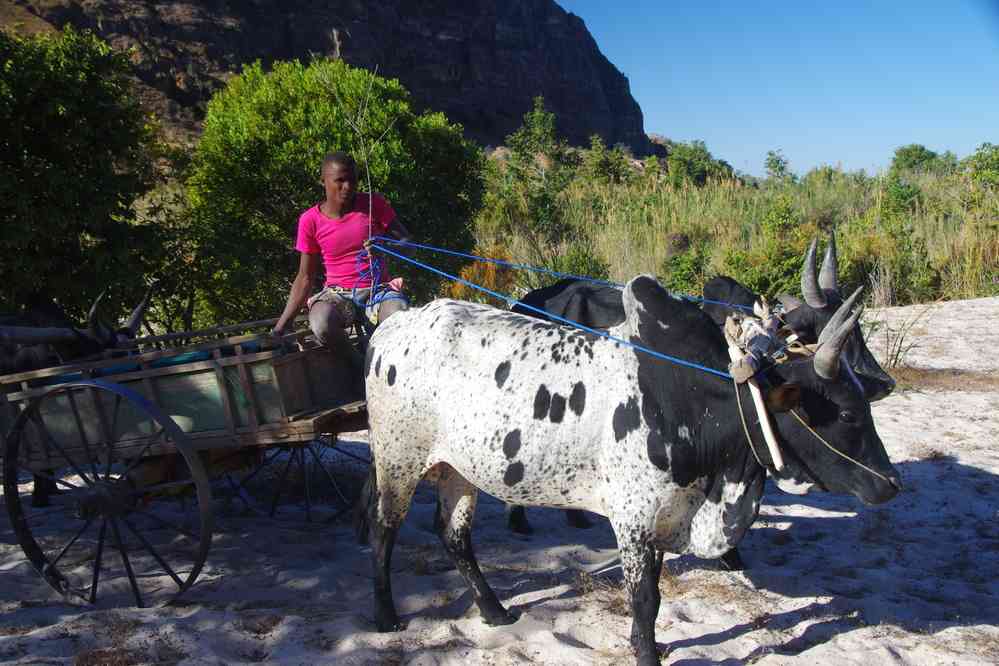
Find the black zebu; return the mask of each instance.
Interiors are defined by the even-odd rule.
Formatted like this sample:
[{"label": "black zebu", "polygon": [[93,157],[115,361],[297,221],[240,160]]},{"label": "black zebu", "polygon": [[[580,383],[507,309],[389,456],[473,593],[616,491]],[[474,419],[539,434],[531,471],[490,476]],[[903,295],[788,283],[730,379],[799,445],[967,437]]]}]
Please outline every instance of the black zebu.
[{"label": "black zebu", "polygon": [[[375,331],[368,350],[366,374],[371,445],[377,482],[368,513],[375,568],[375,619],[380,631],[400,628],[391,593],[390,560],[396,533],[405,517],[416,485],[425,476],[437,479],[440,499],[437,520],[440,538],[471,589],[484,620],[491,625],[515,622],[482,576],[472,550],[470,532],[478,488],[510,503],[589,510],[608,516],[616,535],[633,612],[632,641],[641,664],[659,664],[653,630],[660,603],[661,550],[716,558],[737,544],[757,515],[767,469],[773,464],[758,432],[747,442],[736,392],[745,406],[752,404],[748,388],[579,331],[481,305],[444,300],[394,316]],[[818,352],[767,369],[767,399],[786,464],[778,476],[834,492],[853,493],[868,504],[887,501],[901,486],[875,430],[869,403],[840,362],[840,354],[859,317],[855,295],[841,306],[818,340]],[[632,279],[623,292],[625,320],[610,333],[651,349],[715,368],[725,368],[729,361],[727,344],[719,328],[698,307],[669,295],[651,276]]]},{"label": "black zebu", "polygon": [[[125,323],[115,330],[102,321],[99,315],[100,304],[106,292],[102,292],[93,303],[88,314],[88,322],[85,328],[77,327],[60,307],[52,299],[37,295],[28,300],[20,314],[0,317],[0,375],[23,373],[82,360],[124,345],[136,337],[149,305],[155,283],[147,289],[141,303],[134,308]],[[57,491],[54,483],[37,475],[34,479],[32,497],[34,506],[43,507],[49,504],[49,495]],[[0,432],[0,446],[7,433]]]}]

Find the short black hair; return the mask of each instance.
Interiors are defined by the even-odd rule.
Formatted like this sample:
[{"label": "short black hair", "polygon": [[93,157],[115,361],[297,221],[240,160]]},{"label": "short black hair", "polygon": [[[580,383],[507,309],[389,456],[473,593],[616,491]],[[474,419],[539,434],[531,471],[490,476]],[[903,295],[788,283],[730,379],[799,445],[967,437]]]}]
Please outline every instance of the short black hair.
[{"label": "short black hair", "polygon": [[355,160],[349,153],[342,151],[336,151],[326,155],[322,162],[321,173],[325,173],[326,169],[329,165],[338,165],[350,169],[356,175],[357,170]]}]

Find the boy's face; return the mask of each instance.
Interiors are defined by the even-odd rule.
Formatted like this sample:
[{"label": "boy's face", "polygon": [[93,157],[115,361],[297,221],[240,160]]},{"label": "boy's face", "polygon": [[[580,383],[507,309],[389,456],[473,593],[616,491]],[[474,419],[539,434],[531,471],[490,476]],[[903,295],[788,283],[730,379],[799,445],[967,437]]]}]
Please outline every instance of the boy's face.
[{"label": "boy's face", "polygon": [[357,187],[357,179],[353,169],[343,165],[333,163],[326,166],[322,175],[322,182],[327,199],[336,202],[342,206],[347,206],[351,204]]}]

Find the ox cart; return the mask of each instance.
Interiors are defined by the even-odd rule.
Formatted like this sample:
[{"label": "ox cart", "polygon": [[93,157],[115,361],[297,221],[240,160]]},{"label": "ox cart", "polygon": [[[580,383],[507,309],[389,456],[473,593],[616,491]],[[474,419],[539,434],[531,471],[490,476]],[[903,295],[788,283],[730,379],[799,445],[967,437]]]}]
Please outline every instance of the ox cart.
[{"label": "ox cart", "polygon": [[[274,321],[259,321],[211,330],[136,339],[134,348],[84,362],[0,377],[0,414],[4,499],[16,538],[31,565],[66,599],[94,603],[111,595],[113,604],[153,605],[173,600],[194,584],[208,556],[213,530],[213,491],[223,477],[234,492],[266,462],[278,459],[284,475],[275,487],[271,516],[292,463],[337,485],[318,455],[314,443],[321,435],[335,446],[337,434],[367,427],[361,379],[342,358],[317,345],[303,331],[275,339],[264,332]],[[311,507],[306,483],[306,511]]]}]

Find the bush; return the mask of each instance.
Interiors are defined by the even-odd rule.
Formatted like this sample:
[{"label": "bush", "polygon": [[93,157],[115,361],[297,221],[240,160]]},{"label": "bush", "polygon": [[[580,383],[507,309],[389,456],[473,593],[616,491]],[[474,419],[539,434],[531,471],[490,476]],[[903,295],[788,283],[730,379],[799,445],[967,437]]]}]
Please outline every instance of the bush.
[{"label": "bush", "polygon": [[919,144],[910,144],[896,149],[890,168],[890,173],[911,172],[944,175],[954,172],[957,168],[957,160],[955,155],[949,151],[942,154],[937,153]]},{"label": "bush", "polygon": [[726,161],[714,159],[703,141],[695,140],[688,144],[670,142],[668,146],[667,168],[669,182],[676,187],[689,183],[700,187],[705,185],[709,179],[717,180],[734,178],[734,171]]},{"label": "bush", "polygon": [[983,143],[974,154],[965,160],[965,166],[973,182],[990,189],[999,190],[999,145],[994,145],[990,143]]},{"label": "bush", "polygon": [[[621,146],[616,146],[612,149],[608,149],[599,135],[592,135],[590,148],[584,152],[580,171],[582,176],[600,181],[612,183],[623,183],[632,178],[633,172],[628,155]],[[656,158],[651,158],[654,162]]]},{"label": "bush", "polygon": [[[462,129],[437,112],[417,115],[411,110],[408,93],[397,80],[388,80],[336,60],[318,59],[307,65],[296,61],[276,64],[271,72],[265,72],[259,63],[248,66],[209,102],[203,135],[197,146],[188,187],[195,224],[199,230],[201,299],[213,320],[255,318],[279,312],[298,261],[293,245],[299,213],[323,198],[318,174],[323,156],[337,149],[351,152],[358,161],[359,189],[371,188],[385,195],[418,241],[465,251],[473,246],[469,221],[481,198],[480,151],[463,138]],[[428,273],[396,263],[394,271],[405,274],[416,297],[425,297],[439,289],[439,280]],[[460,263],[435,257],[427,261],[455,272]]]},{"label": "bush", "polygon": [[67,28],[61,33],[23,38],[0,31],[0,126],[4,127],[0,143],[0,289],[0,311],[13,311],[33,291],[50,288],[67,311],[80,318],[95,295],[107,286],[114,286],[110,305],[135,300],[142,291],[140,249],[156,245],[150,228],[132,226],[134,200],[151,187],[153,180],[152,160],[155,146],[155,129],[133,96],[128,59],[95,36]]}]

